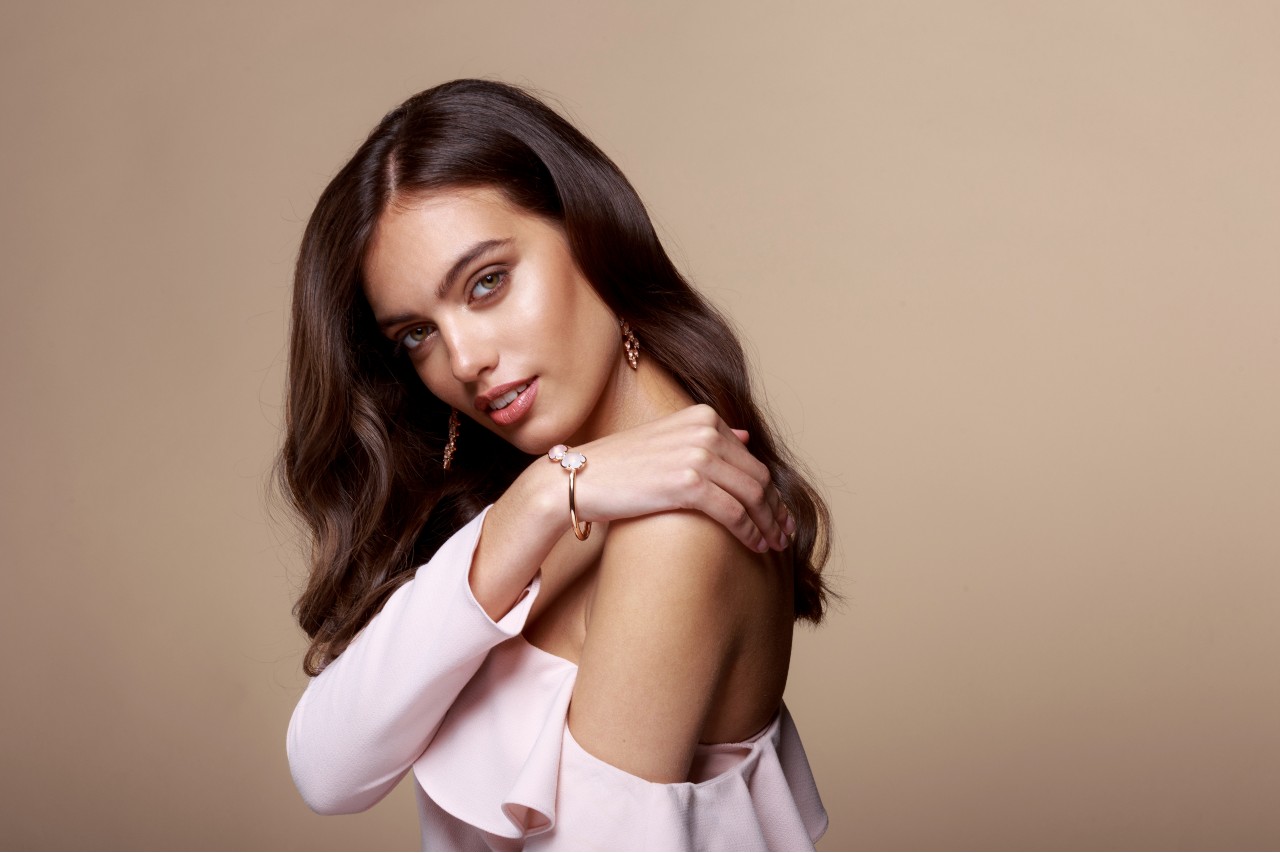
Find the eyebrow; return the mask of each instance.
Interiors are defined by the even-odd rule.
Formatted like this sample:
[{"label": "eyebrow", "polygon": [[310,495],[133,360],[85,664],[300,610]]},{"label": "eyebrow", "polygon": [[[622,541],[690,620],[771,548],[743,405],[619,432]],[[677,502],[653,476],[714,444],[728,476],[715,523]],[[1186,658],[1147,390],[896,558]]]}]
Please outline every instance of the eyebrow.
[{"label": "eyebrow", "polygon": [[508,245],[513,241],[510,237],[503,239],[492,239],[478,242],[457,258],[437,288],[436,293],[437,298],[443,300],[454,281],[472,264],[479,258],[494,249]]},{"label": "eyebrow", "polygon": [[[444,299],[452,285],[461,274],[479,258],[492,250],[507,246],[513,242],[512,238],[484,240],[475,244],[456,259],[436,289],[435,293],[438,300]],[[391,327],[415,318],[415,313],[398,313],[378,321],[379,329],[384,331]]]}]

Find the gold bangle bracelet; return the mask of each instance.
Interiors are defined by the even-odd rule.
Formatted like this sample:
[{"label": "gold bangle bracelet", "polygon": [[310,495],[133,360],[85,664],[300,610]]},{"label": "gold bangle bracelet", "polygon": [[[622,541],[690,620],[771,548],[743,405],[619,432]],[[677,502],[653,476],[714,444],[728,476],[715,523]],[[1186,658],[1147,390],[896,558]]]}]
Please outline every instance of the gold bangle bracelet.
[{"label": "gold bangle bracelet", "polygon": [[573,531],[578,540],[585,541],[588,537],[591,531],[591,522],[585,522],[584,529],[580,529],[575,506],[575,479],[576,469],[569,469],[569,505],[571,520]]},{"label": "gold bangle bracelet", "polygon": [[587,460],[584,454],[571,451],[566,445],[557,445],[548,452],[548,458],[553,461],[558,461],[569,473],[569,506],[572,529],[577,539],[585,542],[591,531],[591,522],[585,522],[580,526],[576,512],[575,497],[575,478],[577,470],[585,467]]}]

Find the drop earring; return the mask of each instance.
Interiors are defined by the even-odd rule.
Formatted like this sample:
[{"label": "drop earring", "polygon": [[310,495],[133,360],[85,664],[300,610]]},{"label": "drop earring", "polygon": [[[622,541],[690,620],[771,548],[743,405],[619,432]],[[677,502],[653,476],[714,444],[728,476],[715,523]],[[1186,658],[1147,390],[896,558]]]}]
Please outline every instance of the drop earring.
[{"label": "drop earring", "polygon": [[443,469],[447,471],[451,468],[452,461],[456,451],[457,437],[460,424],[457,410],[452,408],[449,422],[448,435],[448,439],[444,449],[443,464]]},{"label": "drop earring", "polygon": [[638,361],[640,349],[640,345],[638,339],[625,319],[620,321],[626,355],[630,366],[633,370],[638,369]]}]

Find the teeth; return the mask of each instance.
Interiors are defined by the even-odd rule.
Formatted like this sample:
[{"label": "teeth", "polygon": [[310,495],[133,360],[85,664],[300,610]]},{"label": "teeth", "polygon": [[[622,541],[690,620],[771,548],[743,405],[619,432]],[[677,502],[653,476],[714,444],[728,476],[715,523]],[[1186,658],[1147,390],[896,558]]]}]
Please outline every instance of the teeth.
[{"label": "teeth", "polygon": [[528,388],[528,384],[523,384],[495,399],[490,405],[490,410],[493,411],[501,410],[515,400],[518,395]]}]

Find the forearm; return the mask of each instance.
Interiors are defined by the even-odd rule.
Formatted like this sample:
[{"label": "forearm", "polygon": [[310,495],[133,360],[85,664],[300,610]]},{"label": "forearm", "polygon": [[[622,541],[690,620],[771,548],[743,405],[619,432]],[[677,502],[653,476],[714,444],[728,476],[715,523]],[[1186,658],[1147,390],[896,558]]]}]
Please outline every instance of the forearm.
[{"label": "forearm", "polygon": [[537,573],[544,559],[568,528],[567,479],[558,466],[535,460],[489,510],[471,566],[469,581],[472,594],[491,619],[498,620],[508,612]]},{"label": "forearm", "polygon": [[501,620],[491,620],[469,592],[467,578],[480,525],[488,520],[487,514],[457,531],[410,581],[401,586],[337,659],[312,680],[294,711],[288,728],[287,747],[291,770],[300,793],[314,810],[325,813],[345,813],[367,809],[383,797],[426,746],[456,697],[493,647],[520,632],[533,600],[508,609]]}]

